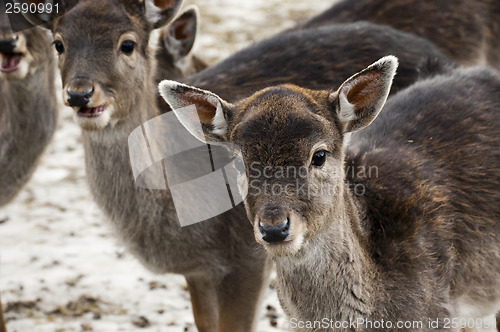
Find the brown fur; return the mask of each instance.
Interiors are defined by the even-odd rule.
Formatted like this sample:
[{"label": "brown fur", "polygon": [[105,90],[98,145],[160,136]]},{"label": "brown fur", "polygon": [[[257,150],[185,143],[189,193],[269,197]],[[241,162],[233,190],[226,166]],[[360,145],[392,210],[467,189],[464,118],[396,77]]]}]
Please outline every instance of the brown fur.
[{"label": "brown fur", "polygon": [[406,1],[366,0],[344,0],[322,13],[293,29],[304,29],[332,24],[344,23],[362,20],[380,24],[385,24],[404,31],[414,33],[431,41],[451,59],[463,65],[488,64],[500,69],[500,2],[493,0],[486,0],[432,1],[420,1],[412,0]]},{"label": "brown fur", "polygon": [[[242,180],[242,189],[249,188],[245,203],[249,218],[253,223],[257,241],[264,245],[276,262],[278,278],[278,292],[282,306],[290,317],[303,321],[316,321],[326,317],[340,322],[363,318],[375,321],[423,321],[423,330],[430,331],[426,319],[442,319],[438,330],[458,330],[444,328],[443,319],[449,317],[478,318],[496,313],[500,304],[500,211],[497,202],[500,192],[500,141],[498,136],[500,101],[500,72],[483,68],[459,69],[451,73],[418,83],[391,98],[378,118],[367,128],[358,132],[349,133],[352,121],[362,121],[366,127],[381,108],[389,85],[389,67],[387,60],[352,77],[337,91],[315,91],[289,85],[267,88],[233,105],[218,99],[227,124],[227,132],[218,136],[218,141],[228,141],[239,146],[246,170],[246,180]],[[376,96],[368,92],[365,102],[374,108],[366,113],[356,113],[359,109],[350,110],[342,96],[367,84],[366,80],[376,82],[383,92]],[[195,102],[186,91],[201,98],[209,92],[172,83],[163,83],[163,94],[171,104]],[[285,242],[270,243],[263,240],[262,227],[276,227],[288,218],[290,225]],[[305,176],[278,176],[279,169],[290,166],[305,167],[308,171]],[[311,165],[312,154],[319,150],[328,150],[325,164],[319,168]],[[367,168],[377,166],[377,177],[350,173],[348,166]],[[291,185],[289,194],[266,192],[265,184],[286,188]],[[323,185],[332,191],[302,192],[296,183],[310,189]],[[339,329],[344,331],[388,330],[362,327]],[[205,128],[209,141],[215,139],[209,126]],[[329,331],[337,329],[311,328],[303,331]],[[265,167],[271,167],[273,176],[265,177]],[[363,186],[365,192],[356,194],[356,186]],[[471,313],[464,311],[464,305],[476,309]],[[175,112],[182,119],[182,111]]]},{"label": "brown fur", "polygon": [[[198,12],[193,6],[178,16],[173,22],[160,30],[160,34],[158,40],[158,49],[156,55],[157,64],[156,83],[158,83],[166,78],[176,80],[199,72],[206,68],[208,65],[192,52],[198,27]],[[161,109],[168,110],[168,107],[163,99],[158,95],[157,99]]]},{"label": "brown fur", "polygon": [[207,64],[191,52],[194,45],[197,30],[198,20],[198,14],[195,8],[190,8],[181,14],[170,24],[160,30],[160,34],[158,42],[159,48],[156,56],[157,62],[157,81],[159,82],[167,77],[176,80],[196,73],[206,68]]},{"label": "brown fur", "polygon": [[[12,32],[8,19],[0,5],[0,40],[8,40],[14,36],[18,38],[12,51],[23,55],[19,69],[9,73],[0,73],[0,170],[0,206],[6,204],[15,197],[24,184],[28,181],[36,166],[38,160],[48,144],[56,128],[57,106],[55,91],[55,65],[48,35],[43,29],[35,28],[16,33]],[[0,53],[0,62],[7,55]]]},{"label": "brown fur", "polygon": [[296,28],[308,28],[334,24],[358,21],[367,21],[379,24],[385,24],[397,29],[415,34],[432,42],[451,59],[463,65],[488,64],[500,69],[500,10],[500,3],[496,0],[469,0],[447,1],[417,0],[397,0],[393,1],[381,0],[344,0],[335,4],[328,10],[300,25]]}]

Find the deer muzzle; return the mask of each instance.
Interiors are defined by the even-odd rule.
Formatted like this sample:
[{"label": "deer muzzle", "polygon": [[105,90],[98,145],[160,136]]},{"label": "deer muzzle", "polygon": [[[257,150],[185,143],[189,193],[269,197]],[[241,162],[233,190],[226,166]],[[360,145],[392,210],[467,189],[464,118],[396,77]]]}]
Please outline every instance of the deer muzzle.
[{"label": "deer muzzle", "polygon": [[13,37],[2,39],[0,39],[0,53],[13,53],[15,50],[17,46],[18,37],[16,36],[11,36]]}]

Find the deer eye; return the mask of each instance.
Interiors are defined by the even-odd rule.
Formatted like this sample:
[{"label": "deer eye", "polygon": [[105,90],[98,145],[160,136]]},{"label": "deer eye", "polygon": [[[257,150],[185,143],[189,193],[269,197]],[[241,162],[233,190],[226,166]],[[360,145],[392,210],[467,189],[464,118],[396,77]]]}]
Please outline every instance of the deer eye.
[{"label": "deer eye", "polygon": [[60,54],[64,53],[65,49],[63,43],[59,40],[55,40],[53,43],[58,54]]},{"label": "deer eye", "polygon": [[319,167],[323,166],[326,160],[326,157],[327,151],[323,150],[319,150],[321,151],[318,151],[313,155],[311,163],[312,166]]},{"label": "deer eye", "polygon": [[133,41],[129,40],[125,40],[121,45],[120,49],[123,53],[127,55],[131,55],[135,49],[136,43]]}]

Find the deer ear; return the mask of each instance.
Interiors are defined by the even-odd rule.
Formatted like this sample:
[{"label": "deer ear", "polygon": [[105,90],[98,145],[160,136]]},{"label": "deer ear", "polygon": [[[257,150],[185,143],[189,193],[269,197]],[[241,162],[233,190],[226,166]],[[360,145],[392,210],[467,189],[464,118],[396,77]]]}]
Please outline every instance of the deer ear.
[{"label": "deer ear", "polygon": [[179,120],[190,133],[201,141],[208,143],[216,143],[227,142],[228,138],[228,123],[227,119],[231,116],[233,106],[216,95],[210,92],[173,81],[166,80],[159,83],[159,89],[161,95],[173,110]]},{"label": "deer ear", "polygon": [[166,50],[171,54],[174,62],[176,62],[187,56],[192,50],[195,40],[197,32],[198,12],[196,7],[192,6],[175,19],[166,29],[166,33],[163,36],[163,42]]},{"label": "deer ear", "polygon": [[154,29],[159,28],[171,22],[183,4],[184,0],[145,0],[145,12],[147,20],[152,24]]},{"label": "deer ear", "polygon": [[387,99],[398,64],[398,59],[393,56],[387,56],[382,58],[365,69],[345,81],[337,91],[330,94],[329,100],[336,105],[337,115],[344,129],[344,133],[356,131],[368,126],[377,116],[383,107]]},{"label": "deer ear", "polygon": [[61,16],[67,12],[78,3],[78,0],[41,0],[37,1],[31,0],[6,0],[6,3],[11,3],[20,8],[31,8],[34,4],[38,9],[43,8],[43,11],[33,11],[29,10],[27,11],[21,10],[19,14],[9,14],[9,18],[11,21],[11,27],[14,32],[21,31],[35,26],[39,26],[47,29],[51,29],[53,24],[53,20]]}]

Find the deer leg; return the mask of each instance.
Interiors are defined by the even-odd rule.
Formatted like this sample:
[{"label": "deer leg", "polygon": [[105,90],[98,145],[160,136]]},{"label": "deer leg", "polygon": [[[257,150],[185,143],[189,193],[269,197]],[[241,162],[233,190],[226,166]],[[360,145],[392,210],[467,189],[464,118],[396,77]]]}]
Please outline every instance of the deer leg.
[{"label": "deer leg", "polygon": [[264,290],[267,285],[272,265],[271,260],[267,259],[266,261],[261,261],[259,266],[254,266],[252,270],[243,271],[239,270],[229,274],[223,279],[218,288],[219,310],[219,320],[217,332],[250,332],[255,330],[254,324],[260,301]]},{"label": "deer leg", "polygon": [[217,330],[218,312],[217,294],[214,281],[206,278],[198,277],[186,277],[187,282],[192,304],[192,308],[196,326],[199,332],[214,332]]},{"label": "deer leg", "polygon": [[6,325],[5,316],[4,318],[2,303],[0,297],[0,332],[7,332]]}]

